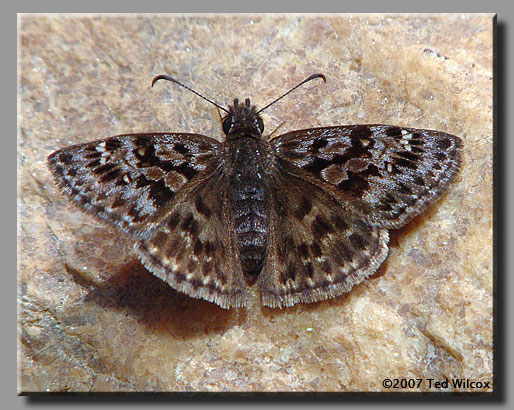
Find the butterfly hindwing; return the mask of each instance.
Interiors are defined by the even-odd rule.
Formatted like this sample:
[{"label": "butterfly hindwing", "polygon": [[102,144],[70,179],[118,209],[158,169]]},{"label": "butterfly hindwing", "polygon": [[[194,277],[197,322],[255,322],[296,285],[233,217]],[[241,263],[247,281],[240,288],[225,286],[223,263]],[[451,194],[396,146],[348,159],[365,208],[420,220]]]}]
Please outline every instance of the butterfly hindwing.
[{"label": "butterfly hindwing", "polygon": [[318,186],[294,175],[276,171],[271,194],[271,222],[268,255],[261,274],[260,282],[263,304],[272,307],[288,306],[301,302],[311,302],[327,299],[347,292],[356,284],[375,272],[387,255],[388,231],[371,225],[341,205],[339,201]]},{"label": "butterfly hindwing", "polygon": [[214,302],[224,308],[245,306],[246,302],[247,288],[243,275],[240,261],[235,244],[232,211],[227,195],[225,180],[214,173],[211,177],[197,186],[170,209],[159,225],[154,228],[153,237],[136,242],[135,249],[144,265],[155,274],[176,289],[196,298],[200,298]]},{"label": "butterfly hindwing", "polygon": [[343,201],[352,205],[355,213],[360,214],[373,224],[387,228],[400,228],[421,212],[441,195],[453,179],[460,166],[462,146],[460,138],[442,132],[382,125],[352,125],[310,129],[289,132],[273,139],[271,143],[284,168],[295,174],[308,179],[329,189]]}]

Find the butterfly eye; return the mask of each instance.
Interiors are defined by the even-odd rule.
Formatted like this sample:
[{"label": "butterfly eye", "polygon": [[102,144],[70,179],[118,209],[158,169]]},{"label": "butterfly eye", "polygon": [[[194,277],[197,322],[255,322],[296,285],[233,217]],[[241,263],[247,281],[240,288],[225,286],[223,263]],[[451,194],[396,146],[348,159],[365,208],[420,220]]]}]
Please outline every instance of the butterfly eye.
[{"label": "butterfly eye", "polygon": [[224,118],[222,124],[222,128],[225,135],[228,135],[232,125],[232,116],[228,116]]},{"label": "butterfly eye", "polygon": [[264,130],[264,123],[262,119],[263,118],[257,117],[257,124],[259,129],[261,133],[262,134]]}]

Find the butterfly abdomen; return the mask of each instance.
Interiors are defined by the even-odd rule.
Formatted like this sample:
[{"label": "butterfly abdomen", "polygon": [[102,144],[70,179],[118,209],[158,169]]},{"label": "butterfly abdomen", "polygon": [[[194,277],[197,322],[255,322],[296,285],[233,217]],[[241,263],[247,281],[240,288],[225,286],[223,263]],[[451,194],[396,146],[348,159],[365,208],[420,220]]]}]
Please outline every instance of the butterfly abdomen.
[{"label": "butterfly abdomen", "polygon": [[269,220],[267,202],[268,197],[265,178],[265,170],[262,162],[264,157],[262,150],[262,143],[251,138],[242,138],[230,146],[231,152],[229,158],[229,175],[229,196],[232,207],[236,244],[238,249],[243,271],[248,279],[252,280],[260,273],[266,254],[269,231]]}]

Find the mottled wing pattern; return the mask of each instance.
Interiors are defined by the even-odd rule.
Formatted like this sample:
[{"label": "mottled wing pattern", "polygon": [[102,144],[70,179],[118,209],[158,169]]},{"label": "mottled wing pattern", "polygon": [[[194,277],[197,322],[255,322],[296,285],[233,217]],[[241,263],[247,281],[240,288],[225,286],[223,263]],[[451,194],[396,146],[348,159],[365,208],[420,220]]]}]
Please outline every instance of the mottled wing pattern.
[{"label": "mottled wing pattern", "polygon": [[361,215],[374,225],[387,228],[399,228],[407,223],[424,210],[442,194],[454,177],[460,166],[462,151],[462,143],[460,138],[442,132],[382,125],[352,125],[293,131],[277,137],[271,141],[278,158],[279,165],[289,172],[307,179],[314,183],[325,187],[346,203],[352,206],[355,213]]},{"label": "mottled wing pattern", "polygon": [[235,243],[232,210],[228,199],[225,179],[215,174],[186,195],[181,202],[176,204],[156,228],[153,237],[136,242],[135,248],[145,266],[155,274],[176,289],[196,298],[200,298],[214,302],[224,308],[245,306],[246,302],[247,289]]},{"label": "mottled wing pattern", "polygon": [[387,255],[388,230],[373,226],[344,206],[326,191],[309,181],[277,169],[271,187],[271,214],[270,233],[267,258],[260,277],[260,282],[263,304],[272,307],[290,306],[299,302],[311,302],[327,299],[347,292],[356,284],[375,272]]},{"label": "mottled wing pattern", "polygon": [[51,154],[48,158],[49,167],[62,191],[69,196],[71,200],[83,210],[131,234],[143,237],[151,236],[153,227],[159,224],[168,213],[170,209],[186,192],[180,192],[184,186],[191,189],[211,174],[220,145],[216,140],[195,134],[135,134],[117,136],[84,144],[67,147]]},{"label": "mottled wing pattern", "polygon": [[134,248],[142,262],[149,270],[178,290],[191,296],[212,301],[225,308],[243,306],[246,301],[246,287],[234,243],[233,224],[224,179],[220,177],[218,168],[222,149],[218,141],[196,134],[138,134],[119,136],[65,148],[50,155],[49,166],[61,189],[82,209],[120,228],[129,234],[134,241]]}]

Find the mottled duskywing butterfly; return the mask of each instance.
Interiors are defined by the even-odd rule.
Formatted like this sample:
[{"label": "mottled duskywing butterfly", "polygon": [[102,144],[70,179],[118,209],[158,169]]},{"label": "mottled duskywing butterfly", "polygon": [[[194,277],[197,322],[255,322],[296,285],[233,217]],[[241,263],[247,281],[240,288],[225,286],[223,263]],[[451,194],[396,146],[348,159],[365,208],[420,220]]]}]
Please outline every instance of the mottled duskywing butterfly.
[{"label": "mottled duskywing butterfly", "polygon": [[[187,88],[226,112],[221,124],[227,139],[223,142],[197,134],[174,133],[122,135],[65,148],[51,154],[48,159],[49,167],[62,191],[83,210],[121,229],[132,239],[136,254],[149,270],[176,289],[196,298],[204,298],[225,308],[245,306],[249,286],[258,283],[264,305],[274,307],[289,306],[299,302],[313,302],[343,294],[375,272],[387,256],[388,231],[405,225],[441,195],[460,168],[462,144],[458,137],[443,132],[383,125],[339,126],[292,131],[271,139],[263,138],[264,125],[259,112],[247,98],[242,105],[236,98],[227,110],[170,77],[162,75],[153,80],[167,79]],[[306,79],[274,102],[308,81],[325,76],[317,74]]]}]

